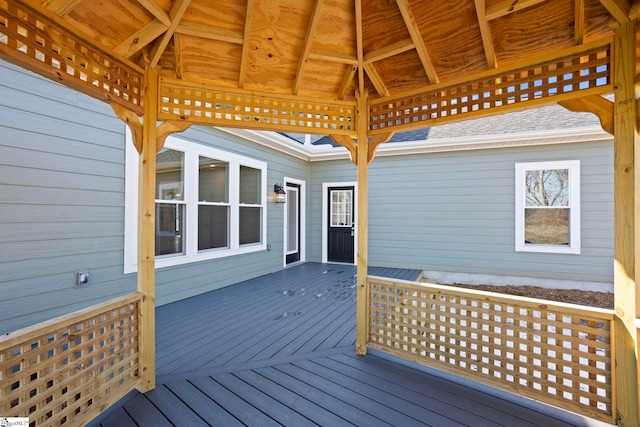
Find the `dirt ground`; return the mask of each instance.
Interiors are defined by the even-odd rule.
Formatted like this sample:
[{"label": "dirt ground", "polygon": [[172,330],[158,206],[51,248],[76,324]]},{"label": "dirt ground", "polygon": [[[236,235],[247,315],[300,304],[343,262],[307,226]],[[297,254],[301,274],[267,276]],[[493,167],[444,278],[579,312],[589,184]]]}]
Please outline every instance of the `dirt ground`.
[{"label": "dirt ground", "polygon": [[613,293],[587,291],[568,289],[546,289],[541,287],[529,286],[505,286],[483,285],[475,285],[455,284],[455,286],[514,295],[555,301],[611,309],[613,309],[614,303],[614,297]]}]

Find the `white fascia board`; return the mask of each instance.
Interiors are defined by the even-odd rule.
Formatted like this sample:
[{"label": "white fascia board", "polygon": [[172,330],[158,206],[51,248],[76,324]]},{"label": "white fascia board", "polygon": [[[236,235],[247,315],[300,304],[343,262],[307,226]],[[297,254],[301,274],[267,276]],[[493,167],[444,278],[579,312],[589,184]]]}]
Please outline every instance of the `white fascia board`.
[{"label": "white fascia board", "polygon": [[[490,135],[398,142],[381,144],[376,151],[377,157],[452,151],[458,151],[513,147],[570,143],[592,141],[612,141],[613,137],[599,127],[590,127],[539,132],[516,133],[497,135]],[[240,129],[220,128],[220,130],[268,147],[306,161],[320,161],[346,159],[350,159],[350,155],[347,149],[343,147],[334,147],[330,145],[303,145],[275,132]]]}]

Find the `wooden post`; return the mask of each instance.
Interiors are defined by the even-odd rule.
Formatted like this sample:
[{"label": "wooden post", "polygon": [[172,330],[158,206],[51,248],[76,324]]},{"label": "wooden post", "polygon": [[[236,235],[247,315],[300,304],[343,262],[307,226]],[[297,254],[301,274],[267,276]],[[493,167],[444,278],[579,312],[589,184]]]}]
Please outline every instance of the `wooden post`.
[{"label": "wooden post", "polygon": [[637,130],[637,106],[634,87],[635,67],[635,22],[630,22],[622,25],[616,29],[614,41],[614,55],[613,72],[615,101],[614,118],[614,261],[615,323],[614,348],[615,354],[614,401],[617,408],[618,426],[640,426],[638,382],[637,334],[635,325],[640,304],[635,279],[635,273],[639,265],[636,243],[639,239],[638,215],[640,206],[638,191],[640,184],[638,176],[640,169],[637,163],[640,158],[639,141]]},{"label": "wooden post", "polygon": [[142,393],[155,388],[155,187],[156,183],[157,107],[158,85],[158,69],[147,67],[145,74],[144,113],[142,148],[140,159],[139,194],[138,227],[138,256],[137,289],[143,294],[140,309],[139,327],[140,331],[140,365],[142,381]]},{"label": "wooden post", "polygon": [[356,320],[356,354],[365,355],[367,350],[368,334],[368,290],[367,283],[368,257],[368,136],[368,113],[367,96],[365,92],[365,95],[358,95],[357,100],[357,186],[358,196],[357,205],[358,209],[357,222],[358,227],[357,283]]}]

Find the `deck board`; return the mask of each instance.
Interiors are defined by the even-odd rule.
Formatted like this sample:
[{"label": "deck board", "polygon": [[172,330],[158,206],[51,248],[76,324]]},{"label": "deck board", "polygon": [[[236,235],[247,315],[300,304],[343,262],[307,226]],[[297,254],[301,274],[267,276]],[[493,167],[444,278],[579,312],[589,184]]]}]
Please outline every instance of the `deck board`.
[{"label": "deck board", "polygon": [[[277,426],[384,426],[389,425],[451,427],[461,426],[476,427],[575,427],[585,425],[580,418],[563,416],[562,420],[542,412],[513,403],[431,374],[372,355],[356,356],[354,352],[355,334],[355,266],[307,263],[161,307],[157,308],[157,388],[145,394],[137,393],[90,423],[90,427],[167,426]],[[421,271],[386,268],[369,268],[369,274],[415,281]]]}]

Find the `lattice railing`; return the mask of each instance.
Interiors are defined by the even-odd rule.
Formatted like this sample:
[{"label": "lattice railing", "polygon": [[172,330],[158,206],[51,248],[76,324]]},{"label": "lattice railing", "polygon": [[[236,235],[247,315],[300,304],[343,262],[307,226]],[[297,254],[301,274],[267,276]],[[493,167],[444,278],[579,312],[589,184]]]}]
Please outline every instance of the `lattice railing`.
[{"label": "lattice railing", "polygon": [[614,315],[613,311],[452,287],[370,277],[368,278],[369,298],[369,346],[408,359],[592,417],[614,423],[615,410],[612,395],[613,362],[611,335]]},{"label": "lattice railing", "polygon": [[225,91],[203,86],[192,86],[176,81],[162,80],[160,84],[159,110],[159,120],[183,120],[220,126],[248,128],[259,128],[264,130],[285,131],[326,135],[332,134],[355,135],[356,103],[335,101],[328,102],[317,99],[293,99],[274,95],[260,95],[253,93],[234,91]]},{"label": "lattice railing", "polygon": [[0,337],[0,417],[28,417],[32,426],[81,426],[95,417],[141,383],[138,377],[138,306],[141,295],[136,293]]},{"label": "lattice railing", "polygon": [[116,102],[139,114],[143,112],[141,99],[143,76],[142,70],[113,57],[88,42],[69,32],[56,22],[55,18],[45,16],[29,8],[6,0],[0,0],[0,56],[35,72],[57,81],[63,81],[72,88],[109,102]]},{"label": "lattice railing", "polygon": [[538,103],[548,103],[550,98],[559,100],[611,91],[611,50],[610,43],[599,45],[575,48],[558,58],[493,74],[487,72],[460,83],[440,85],[436,88],[415,94],[401,97],[373,101],[370,106],[370,129],[372,134],[428,127],[443,122],[486,115],[490,109],[492,113],[520,108]]}]

